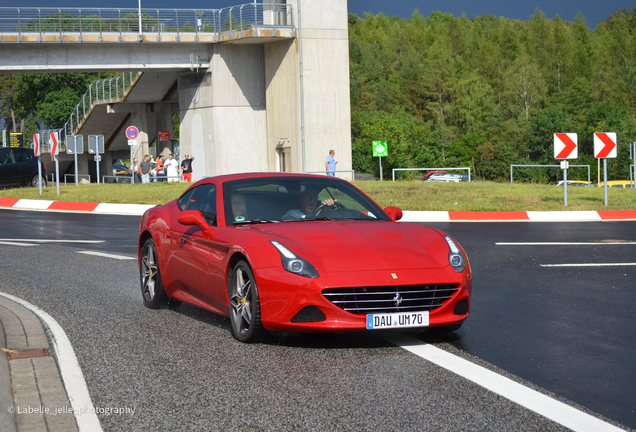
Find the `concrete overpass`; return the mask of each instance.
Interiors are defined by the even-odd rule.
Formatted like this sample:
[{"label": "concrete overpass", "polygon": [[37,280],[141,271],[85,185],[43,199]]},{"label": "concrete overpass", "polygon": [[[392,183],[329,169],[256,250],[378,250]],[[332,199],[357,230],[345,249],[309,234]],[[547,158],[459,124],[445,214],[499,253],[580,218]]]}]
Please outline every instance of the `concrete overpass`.
[{"label": "concrete overpass", "polygon": [[[278,0],[271,3],[251,3],[224,9],[194,10],[143,9],[140,17],[136,9],[66,9],[0,8],[0,72],[26,73],[41,72],[126,71],[119,79],[96,82],[79,103],[63,130],[63,135],[82,134],[101,134],[105,136],[107,152],[100,165],[100,173],[109,173],[112,160],[130,154],[124,130],[129,125],[136,125],[141,132],[135,155],[145,155],[159,130],[172,130],[171,113],[180,111],[180,151],[195,156],[193,178],[236,172],[259,171],[324,171],[324,160],[330,148],[336,150],[339,170],[351,170],[347,0]],[[84,155],[80,162],[79,174],[89,173],[88,157]],[[156,153],[165,153],[171,149],[170,142],[160,141]],[[301,82],[304,95],[304,114],[301,118]]]}]

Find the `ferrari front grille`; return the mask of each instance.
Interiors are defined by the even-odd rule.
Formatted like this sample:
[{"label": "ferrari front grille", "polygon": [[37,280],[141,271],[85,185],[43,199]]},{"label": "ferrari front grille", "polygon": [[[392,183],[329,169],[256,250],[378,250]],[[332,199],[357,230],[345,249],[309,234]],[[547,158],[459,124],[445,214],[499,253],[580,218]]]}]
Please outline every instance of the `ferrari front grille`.
[{"label": "ferrari front grille", "polygon": [[355,314],[367,314],[415,311],[431,311],[441,306],[459,290],[458,284],[428,284],[426,285],[369,287],[337,288],[331,288],[323,290],[322,295],[335,305],[348,312]]}]

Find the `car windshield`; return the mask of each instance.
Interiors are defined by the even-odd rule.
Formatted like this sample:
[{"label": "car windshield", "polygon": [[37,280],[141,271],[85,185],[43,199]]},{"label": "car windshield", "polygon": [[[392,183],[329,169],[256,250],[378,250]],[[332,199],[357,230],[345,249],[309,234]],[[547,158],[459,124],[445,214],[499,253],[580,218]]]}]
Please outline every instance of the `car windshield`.
[{"label": "car windshield", "polygon": [[237,225],[284,222],[299,222],[321,220],[333,220],[386,221],[391,220],[381,208],[346,181],[328,177],[324,179],[303,177],[289,177],[271,177],[231,181],[224,184],[224,206],[227,225]]}]

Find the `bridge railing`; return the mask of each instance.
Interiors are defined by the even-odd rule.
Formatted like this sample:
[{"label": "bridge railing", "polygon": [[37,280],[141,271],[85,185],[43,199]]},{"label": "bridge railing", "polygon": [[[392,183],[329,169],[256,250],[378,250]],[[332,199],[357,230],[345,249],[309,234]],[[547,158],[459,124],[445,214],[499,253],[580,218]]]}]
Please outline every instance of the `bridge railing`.
[{"label": "bridge railing", "polygon": [[78,35],[81,42],[83,35],[99,35],[99,42],[104,41],[103,35],[119,35],[116,41],[124,41],[123,35],[142,35],[146,33],[160,35],[164,33],[178,36],[175,40],[180,41],[179,34],[218,34],[229,31],[243,31],[260,27],[294,27],[294,21],[291,6],[286,4],[250,3],[221,9],[141,9],[141,30],[138,9],[88,8],[60,8],[0,7],[0,43],[5,36],[17,36],[17,42],[21,42],[23,34],[37,35],[40,42],[64,41],[64,34]]},{"label": "bridge railing", "polygon": [[73,135],[76,129],[87,116],[94,105],[121,102],[125,98],[128,89],[142,72],[124,72],[118,77],[93,81],[86,92],[82,97],[71,114],[68,120],[60,132],[60,141],[65,142],[66,135]]}]

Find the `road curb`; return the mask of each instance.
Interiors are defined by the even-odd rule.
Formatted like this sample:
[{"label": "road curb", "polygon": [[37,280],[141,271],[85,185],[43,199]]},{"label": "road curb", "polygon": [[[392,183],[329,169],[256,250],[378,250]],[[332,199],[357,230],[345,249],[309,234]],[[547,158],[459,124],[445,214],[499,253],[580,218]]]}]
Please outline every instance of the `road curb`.
[{"label": "road curb", "polygon": [[636,220],[636,211],[630,210],[622,211],[404,211],[403,214],[402,222],[568,222],[591,221],[621,221]]},{"label": "road curb", "polygon": [[48,352],[50,345],[42,323],[38,317],[31,311],[2,295],[0,299],[0,324],[4,331],[2,359],[0,363],[0,420],[3,430],[20,432],[49,431],[76,432],[78,428],[74,415],[70,412],[60,412],[66,407],[70,407],[69,399],[63,384],[56,361]]},{"label": "road curb", "polygon": [[[604,211],[599,211],[404,211],[402,222],[518,222],[562,222],[585,221],[619,221],[636,220],[636,210],[628,210]],[[24,210],[43,210],[105,214],[134,215],[141,216],[146,210],[156,206],[152,205],[130,204],[95,203],[23,199],[0,197],[0,207]]]}]

